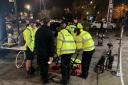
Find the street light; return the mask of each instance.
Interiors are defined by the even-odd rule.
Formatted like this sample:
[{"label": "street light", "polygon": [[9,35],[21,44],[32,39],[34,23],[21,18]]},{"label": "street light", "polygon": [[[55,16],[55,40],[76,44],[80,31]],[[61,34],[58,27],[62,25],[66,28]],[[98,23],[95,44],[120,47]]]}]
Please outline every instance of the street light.
[{"label": "street light", "polygon": [[87,11],[86,14],[87,15],[90,13]]},{"label": "street light", "polygon": [[29,18],[31,11],[31,5],[30,4],[26,4],[25,7],[26,10],[27,8],[27,15]]},{"label": "street light", "polygon": [[99,10],[97,13],[98,14],[100,14]]},{"label": "street light", "polygon": [[94,3],[92,2],[94,1],[90,1],[90,4]]},{"label": "street light", "polygon": [[31,8],[30,4],[26,4],[25,7],[27,10],[30,10]]}]

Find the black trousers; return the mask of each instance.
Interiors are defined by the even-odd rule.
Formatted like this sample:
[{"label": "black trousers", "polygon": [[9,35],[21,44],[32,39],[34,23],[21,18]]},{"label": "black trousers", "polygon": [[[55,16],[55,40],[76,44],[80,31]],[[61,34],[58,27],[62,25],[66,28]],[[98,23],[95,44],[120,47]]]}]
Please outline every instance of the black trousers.
[{"label": "black trousers", "polygon": [[37,55],[37,63],[39,67],[41,79],[42,79],[44,84],[47,83],[48,83],[48,70],[49,66],[47,62],[48,62],[49,58],[48,56],[46,57],[47,56],[42,56],[38,54]]},{"label": "black trousers", "polygon": [[90,64],[91,62],[92,56],[94,52],[94,50],[92,51],[84,51],[82,57],[82,72],[81,77],[85,79],[88,77],[88,73]]},{"label": "black trousers", "polygon": [[61,55],[61,67],[62,79],[62,83],[65,85],[66,85],[70,78],[70,64],[71,56],[74,54],[63,54],[65,55]]}]

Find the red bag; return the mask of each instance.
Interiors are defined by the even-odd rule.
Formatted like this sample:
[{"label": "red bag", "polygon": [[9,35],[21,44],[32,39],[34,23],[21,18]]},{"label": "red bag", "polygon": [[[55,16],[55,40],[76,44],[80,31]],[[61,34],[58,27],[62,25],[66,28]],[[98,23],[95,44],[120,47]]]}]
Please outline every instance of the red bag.
[{"label": "red bag", "polygon": [[76,66],[71,68],[71,75],[76,76],[80,76],[82,72],[82,66],[83,65],[79,64]]}]

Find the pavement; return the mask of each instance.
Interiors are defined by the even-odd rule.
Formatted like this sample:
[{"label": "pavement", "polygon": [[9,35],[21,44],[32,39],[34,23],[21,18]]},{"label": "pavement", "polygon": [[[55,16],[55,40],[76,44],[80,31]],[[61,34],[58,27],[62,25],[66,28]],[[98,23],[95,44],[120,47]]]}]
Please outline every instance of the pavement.
[{"label": "pavement", "polygon": [[[110,40],[112,42],[114,46],[113,50],[113,54],[118,54],[118,50],[119,44],[118,46],[119,41],[119,37],[115,37],[115,34],[117,34],[117,32],[110,32],[112,33],[107,33],[108,36],[109,34],[109,38],[105,39],[104,42],[103,46],[96,46],[96,50],[93,56],[89,72],[89,76],[86,80],[75,76],[71,76],[70,83],[69,85],[117,85],[121,85],[120,78],[120,77],[115,76],[110,73],[112,72],[106,71],[98,76],[98,84],[97,83],[97,75],[93,70],[95,65],[100,58],[101,56],[107,48],[107,44]],[[29,79],[26,79],[25,76],[25,69],[23,68],[17,69],[15,66],[15,57],[17,52],[15,51],[4,50],[0,50],[0,85],[42,85],[41,82],[39,74],[39,72],[37,71],[35,76]],[[128,36],[126,36],[127,32],[126,32],[123,37],[122,55],[123,71],[124,84],[127,85],[128,85],[128,52]],[[53,78],[54,81],[49,85],[61,85],[57,83],[61,78],[61,77],[60,73],[50,72],[50,77],[54,77]],[[116,71],[117,61],[118,57],[116,55],[114,61],[113,65],[113,69],[112,70]],[[97,40],[96,33],[93,33],[93,36],[96,43],[97,45]]]}]

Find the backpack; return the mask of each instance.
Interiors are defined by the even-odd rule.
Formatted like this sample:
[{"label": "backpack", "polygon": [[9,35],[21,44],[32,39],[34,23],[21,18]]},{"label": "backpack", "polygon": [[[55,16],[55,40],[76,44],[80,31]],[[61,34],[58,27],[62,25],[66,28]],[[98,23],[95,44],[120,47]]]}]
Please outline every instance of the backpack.
[{"label": "backpack", "polygon": [[77,58],[75,59],[76,58],[71,58],[71,75],[76,76],[80,76],[82,72],[82,67],[81,63],[82,61],[81,60]]}]

